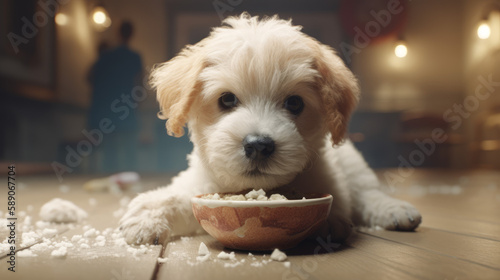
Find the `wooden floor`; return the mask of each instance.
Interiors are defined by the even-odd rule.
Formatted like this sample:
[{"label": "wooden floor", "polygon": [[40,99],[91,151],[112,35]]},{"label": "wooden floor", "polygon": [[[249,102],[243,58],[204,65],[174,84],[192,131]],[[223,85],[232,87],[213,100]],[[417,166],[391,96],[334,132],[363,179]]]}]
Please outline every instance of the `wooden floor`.
[{"label": "wooden floor", "polygon": [[[83,190],[82,185],[90,177],[69,177],[61,184],[52,176],[25,177],[17,175],[17,251],[15,261],[15,272],[8,271],[9,252],[4,242],[0,248],[0,279],[233,279],[451,279],[500,279],[500,172],[484,171],[453,172],[449,171],[416,171],[408,177],[401,177],[397,170],[378,170],[383,181],[388,175],[399,180],[397,188],[389,189],[396,197],[411,201],[423,214],[423,224],[414,232],[393,232],[369,229],[360,229],[345,246],[325,240],[309,240],[286,252],[289,258],[284,262],[270,261],[269,253],[236,251],[234,260],[223,260],[216,257],[222,251],[230,252],[208,235],[177,238],[165,246],[129,247],[118,241],[115,229],[128,199],[134,197],[133,193],[118,195],[107,193],[89,193]],[[41,205],[55,197],[70,200],[85,210],[89,216],[85,222],[75,225],[51,225],[44,231],[38,215]],[[143,176],[144,189],[150,189],[168,182],[168,176]],[[201,241],[209,247],[211,254],[206,261],[197,260],[197,252]],[[7,191],[4,187],[0,194],[1,218],[6,217],[7,203]],[[23,231],[27,242],[32,231],[41,237],[31,242],[42,244],[31,248],[31,243],[21,247]],[[67,246],[67,257],[57,258],[50,254],[60,246]],[[9,234],[8,228],[1,221],[0,238],[3,242]],[[88,234],[93,228],[100,232],[96,235]],[[83,238],[89,245],[82,245]],[[1,178],[6,186],[7,179]]]}]

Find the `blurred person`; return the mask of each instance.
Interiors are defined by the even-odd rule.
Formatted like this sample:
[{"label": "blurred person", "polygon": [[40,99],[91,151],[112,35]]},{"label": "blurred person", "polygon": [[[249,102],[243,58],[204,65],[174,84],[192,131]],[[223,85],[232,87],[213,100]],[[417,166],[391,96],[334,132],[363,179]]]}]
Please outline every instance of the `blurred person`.
[{"label": "blurred person", "polygon": [[[99,45],[99,57],[90,70],[88,79],[92,87],[92,98],[87,123],[89,131],[100,130],[103,135],[102,142],[96,144],[96,151],[91,167],[95,171],[107,173],[136,169],[136,151],[138,144],[138,120],[135,110],[138,106],[131,97],[132,89],[141,81],[142,63],[140,55],[128,46],[134,30],[133,25],[128,21],[124,21],[119,28],[120,45],[109,50],[104,42]],[[109,119],[111,131],[104,131],[100,126],[104,119]]]}]

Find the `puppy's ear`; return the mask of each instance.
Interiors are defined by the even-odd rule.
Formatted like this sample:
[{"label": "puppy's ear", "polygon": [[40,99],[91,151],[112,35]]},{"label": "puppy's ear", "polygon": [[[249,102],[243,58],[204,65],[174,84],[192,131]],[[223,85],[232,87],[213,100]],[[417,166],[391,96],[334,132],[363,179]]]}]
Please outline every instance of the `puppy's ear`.
[{"label": "puppy's ear", "polygon": [[326,116],[327,129],[331,132],[332,140],[334,145],[342,142],[347,131],[348,123],[352,112],[356,106],[359,98],[359,89],[357,81],[352,72],[348,69],[340,58],[336,54],[334,50],[327,46],[320,43],[313,39],[310,40],[315,54],[313,65],[319,73],[317,80],[318,91],[324,107],[323,111]]},{"label": "puppy's ear", "polygon": [[167,119],[166,126],[168,135],[179,137],[184,136],[184,126],[187,122],[190,109],[202,89],[202,84],[198,80],[198,75],[206,65],[205,56],[203,50],[203,40],[195,45],[186,46],[178,55],[169,61],[156,66],[151,75],[150,82],[157,92],[157,97],[160,107],[160,111],[157,116],[161,119]]}]

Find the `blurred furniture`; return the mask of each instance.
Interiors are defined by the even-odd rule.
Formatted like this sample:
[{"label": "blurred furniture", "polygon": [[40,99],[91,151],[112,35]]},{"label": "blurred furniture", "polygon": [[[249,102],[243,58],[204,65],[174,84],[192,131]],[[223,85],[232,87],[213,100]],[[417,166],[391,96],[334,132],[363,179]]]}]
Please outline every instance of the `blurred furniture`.
[{"label": "blurred furniture", "polygon": [[[411,163],[413,167],[438,167],[443,168],[450,167],[452,152],[452,146],[461,142],[461,136],[457,133],[450,130],[450,123],[445,121],[442,116],[434,113],[426,112],[406,112],[401,115],[399,129],[394,139],[400,151],[400,155],[406,160]],[[441,144],[433,140],[433,132],[437,129],[444,131],[442,138],[446,138]],[[423,154],[424,158],[420,159]]]},{"label": "blurred furniture", "polygon": [[385,112],[377,111],[356,111],[351,118],[349,129],[348,137],[362,154],[369,165],[373,168],[377,168],[398,167],[398,151],[393,142],[394,136],[398,129],[398,125],[401,115],[401,111],[389,111]]},{"label": "blurred furniture", "polygon": [[471,145],[471,149],[472,163],[473,167],[500,168],[500,104],[492,107],[482,116],[478,118],[474,126],[475,129],[473,141]]}]

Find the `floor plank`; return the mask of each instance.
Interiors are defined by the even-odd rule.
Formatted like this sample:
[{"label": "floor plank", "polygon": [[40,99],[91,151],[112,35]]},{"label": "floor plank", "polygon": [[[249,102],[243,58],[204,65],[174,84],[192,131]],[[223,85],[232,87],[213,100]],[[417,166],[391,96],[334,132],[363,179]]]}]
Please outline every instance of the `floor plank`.
[{"label": "floor plank", "polygon": [[[351,246],[370,255],[376,256],[380,260],[391,265],[397,266],[409,274],[422,279],[500,279],[500,271],[453,257],[408,245],[390,240],[383,239],[367,234],[361,233],[358,237],[351,240]],[[398,235],[417,235],[420,233],[400,233]]]},{"label": "floor plank", "polygon": [[415,233],[406,233],[390,231],[362,231],[366,234],[386,240],[400,243],[412,247],[424,250],[438,254],[451,257],[500,271],[500,242],[497,241],[462,235],[423,227],[419,227]]},{"label": "floor plank", "polygon": [[498,241],[500,241],[500,224],[490,223],[481,221],[473,220],[462,219],[454,217],[449,217],[434,213],[429,213],[420,209],[422,214],[425,218],[422,224],[423,227],[431,228],[445,231],[482,238]]},{"label": "floor plank", "polygon": [[[333,248],[331,252],[324,251],[325,245],[317,240],[310,240],[287,252],[289,265],[275,261],[269,262],[269,252],[265,254],[256,252],[251,256],[242,251],[235,252],[236,261],[218,259],[217,254],[223,250],[230,253],[209,235],[203,235],[175,240],[167,245],[162,255],[164,263],[158,265],[157,258],[161,252],[161,247],[157,246],[143,250],[115,244],[112,235],[126,200],[120,201],[124,196],[116,196],[109,193],[87,193],[82,188],[82,184],[92,177],[84,176],[70,176],[61,184],[52,177],[36,176],[23,178],[18,190],[19,212],[24,217],[31,216],[33,225],[38,219],[38,211],[44,203],[55,197],[70,200],[90,214],[86,221],[73,227],[60,227],[57,236],[49,237],[51,244],[70,242],[74,247],[69,247],[66,258],[55,258],[50,255],[52,250],[36,251],[37,257],[17,257],[18,273],[7,274],[5,258],[0,261],[0,279],[143,279],[208,279],[422,279],[500,279],[500,185],[500,172],[484,171],[470,171],[460,172],[417,170],[397,187],[393,195],[413,203],[423,214],[423,222],[416,232],[363,231],[355,235],[348,245]],[[81,248],[77,240],[70,241],[76,235],[83,235],[90,227],[107,234],[104,246],[97,245],[97,240],[89,238],[89,248]],[[168,184],[170,175],[142,176],[145,189]],[[211,252],[210,259],[204,262],[196,260],[199,243],[205,242]],[[8,234],[0,229],[0,238],[5,238]],[[127,197],[133,198],[134,194],[128,192]],[[21,218],[17,228],[22,229]],[[17,232],[19,238],[23,232]]]},{"label": "floor plank", "polygon": [[[221,260],[216,257],[221,251],[230,252],[231,250],[225,249],[214,239],[207,235],[201,235],[188,240],[179,240],[169,244],[165,251],[164,255],[166,262],[161,264],[158,279],[288,279],[329,279],[333,278],[338,279],[375,279],[379,278],[390,279],[420,279],[408,274],[397,266],[383,262],[377,257],[349,247],[337,247],[331,252],[326,252],[323,243],[307,241],[303,243],[297,248],[287,251],[289,268],[282,262],[273,261],[266,263],[269,259],[269,253],[253,252],[253,256],[249,256],[247,251],[235,251],[236,261]],[[196,260],[198,249],[200,242],[205,242],[211,253],[210,258],[206,261],[201,262]]]},{"label": "floor plank", "polygon": [[[39,178],[38,181],[28,180],[19,193],[18,197],[21,204],[19,211],[24,216],[30,216],[33,224],[39,219],[38,214],[41,206],[52,198],[57,197],[71,201],[87,212],[88,218],[83,223],[64,225],[51,224],[49,228],[60,227],[57,235],[51,237],[44,241],[40,237],[37,241],[38,245],[18,248],[15,273],[8,272],[3,258],[0,267],[0,278],[7,276],[12,279],[148,279],[153,275],[162,246],[153,246],[145,247],[129,246],[115,241],[120,241],[114,230],[117,226],[119,215],[127,201],[126,197],[131,197],[135,194],[115,195],[107,192],[91,193],[82,190],[82,184],[88,178],[80,178],[68,179],[62,187],[54,184],[54,180]],[[50,254],[58,247],[46,248],[50,246],[57,246],[58,243],[67,245],[67,257],[57,258]],[[92,233],[95,229],[98,234],[85,237],[85,232]],[[104,237],[104,243],[100,243],[96,237],[100,235]],[[36,256],[22,256],[25,252],[30,252]],[[17,235],[22,237],[22,230],[18,230]],[[80,240],[87,241],[86,245],[82,246]],[[33,231],[37,228],[32,226],[29,231]],[[19,229],[24,228],[21,222]],[[83,236],[79,239],[74,237]]]}]

